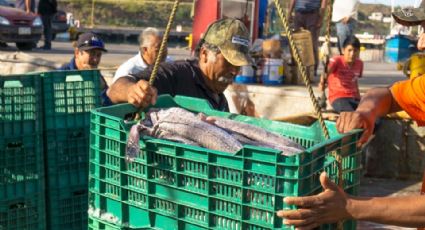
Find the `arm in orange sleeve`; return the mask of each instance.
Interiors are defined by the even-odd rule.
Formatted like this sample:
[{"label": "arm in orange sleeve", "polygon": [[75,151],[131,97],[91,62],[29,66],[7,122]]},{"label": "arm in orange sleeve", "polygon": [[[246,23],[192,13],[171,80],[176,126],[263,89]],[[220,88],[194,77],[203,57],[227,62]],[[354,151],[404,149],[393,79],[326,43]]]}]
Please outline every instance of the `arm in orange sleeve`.
[{"label": "arm in orange sleeve", "polygon": [[391,88],[391,93],[393,98],[401,108],[407,112],[420,126],[424,126],[425,124],[425,77],[419,77],[411,79],[395,83]]}]

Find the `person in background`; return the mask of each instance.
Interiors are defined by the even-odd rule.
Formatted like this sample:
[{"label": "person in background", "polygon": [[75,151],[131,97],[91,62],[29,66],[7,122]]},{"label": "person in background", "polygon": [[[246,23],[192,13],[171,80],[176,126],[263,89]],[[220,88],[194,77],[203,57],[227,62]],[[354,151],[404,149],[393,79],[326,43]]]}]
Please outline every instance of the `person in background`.
[{"label": "person in background", "polygon": [[363,73],[363,62],[359,59],[360,47],[360,40],[354,36],[351,36],[346,38],[343,44],[343,54],[332,58],[329,60],[328,71],[329,76],[328,77],[327,82],[324,82],[323,76],[320,80],[319,87],[321,91],[325,91],[325,85],[328,84],[329,94],[329,100],[334,110],[339,113],[345,111],[354,111],[357,107],[360,101],[360,96],[358,84],[358,79],[362,77]]},{"label": "person in background", "polygon": [[[121,65],[120,65],[115,74],[112,82],[116,81],[120,78],[129,75],[133,75],[138,74],[148,67],[154,64],[158,55],[159,50],[161,45],[162,37],[159,32],[156,28],[148,27],[139,35],[139,53],[125,62]],[[167,54],[167,51],[163,57],[163,62]]]},{"label": "person in background", "polygon": [[[107,52],[104,43],[96,33],[88,32],[78,35],[78,40],[74,44],[74,57],[70,61],[70,62],[62,66],[59,70],[84,70],[97,69],[102,57],[103,52]],[[103,77],[101,77],[101,84],[103,89],[101,97],[102,97],[102,105],[107,106],[112,104],[106,94],[108,87]]]},{"label": "person in background", "polygon": [[35,13],[35,0],[16,0],[16,4],[15,7],[20,9],[28,13]]},{"label": "person in background", "polygon": [[[425,196],[420,194],[407,196],[391,197],[357,197],[348,195],[327,177],[326,173],[321,173],[320,181],[324,191],[317,195],[302,197],[284,197],[284,203],[297,206],[297,210],[284,210],[278,211],[277,215],[283,219],[284,224],[293,226],[297,229],[305,230],[312,229],[322,224],[336,222],[341,220],[352,219],[413,228],[425,228]],[[351,112],[342,112],[337,121],[337,128],[340,133],[345,133],[358,128],[365,129],[358,142],[359,146],[367,142],[374,132],[376,119],[387,114],[403,110],[407,112],[410,116],[420,126],[425,126],[425,75],[418,77],[398,82],[387,88],[375,88],[370,90],[363,97],[357,109]],[[404,26],[425,25],[424,7],[415,9],[404,9],[392,14],[395,20]],[[422,33],[418,41],[418,50],[425,50],[425,34]]]},{"label": "person in background", "polygon": [[39,3],[38,8],[38,12],[41,16],[41,17],[43,24],[44,44],[41,48],[45,50],[50,50],[51,48],[52,32],[52,22],[54,15],[57,11],[57,1],[55,0],[40,0]]},{"label": "person in background", "polygon": [[[312,37],[314,57],[315,59],[314,75],[317,76],[317,72],[319,61],[318,48],[320,29],[322,25],[324,13],[325,13],[326,5],[328,0],[291,0],[290,3],[288,13],[289,17],[289,21],[294,23],[295,30],[302,28],[306,29],[310,31]],[[294,16],[291,12],[295,11]]]},{"label": "person in background", "polygon": [[250,41],[248,30],[241,20],[227,18],[216,21],[209,26],[199,44],[195,55],[197,59],[168,62],[164,62],[159,65],[158,70],[153,86],[150,86],[148,82],[152,71],[152,67],[149,68],[136,75],[130,75],[120,78],[111,85],[108,95],[113,103],[130,103],[138,107],[143,108],[156,103],[157,94],[181,95],[205,99],[209,102],[214,109],[222,111],[229,111],[228,104],[223,92],[232,83],[234,78],[239,72],[240,66],[252,64],[252,60],[248,55]]},{"label": "person in background", "polygon": [[349,37],[354,35],[354,30],[357,23],[357,19],[359,2],[358,0],[335,0],[333,4],[332,19],[331,21],[335,23],[337,35],[340,54],[342,54],[343,44],[345,40]]}]

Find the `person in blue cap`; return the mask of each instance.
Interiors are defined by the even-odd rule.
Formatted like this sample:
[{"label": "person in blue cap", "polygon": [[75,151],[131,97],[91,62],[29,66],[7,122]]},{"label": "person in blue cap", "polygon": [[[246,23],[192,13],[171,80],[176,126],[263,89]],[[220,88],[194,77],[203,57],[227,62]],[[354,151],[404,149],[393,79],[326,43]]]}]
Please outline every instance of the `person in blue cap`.
[{"label": "person in blue cap", "polygon": [[[74,44],[74,57],[67,63],[57,70],[84,70],[97,69],[99,64],[101,60],[102,54],[107,51],[104,44],[103,40],[96,34],[91,32],[87,32],[80,35],[77,40]],[[112,104],[109,98],[106,94],[108,87],[105,80],[101,78],[104,90],[102,92],[102,104],[106,106]]]}]

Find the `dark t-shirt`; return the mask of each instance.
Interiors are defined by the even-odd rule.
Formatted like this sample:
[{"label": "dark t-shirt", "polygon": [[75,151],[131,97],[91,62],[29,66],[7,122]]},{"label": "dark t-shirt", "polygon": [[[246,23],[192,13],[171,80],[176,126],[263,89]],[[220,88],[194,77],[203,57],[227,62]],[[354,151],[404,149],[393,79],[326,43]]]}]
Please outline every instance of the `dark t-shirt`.
[{"label": "dark t-shirt", "polygon": [[39,2],[38,9],[38,13],[42,15],[52,15],[56,13],[57,11],[57,1],[55,0],[40,0]]},{"label": "dark t-shirt", "polygon": [[[154,87],[156,87],[159,95],[164,94],[170,94],[171,96],[180,95],[205,99],[211,104],[214,109],[222,111],[229,111],[228,104],[226,99],[223,93],[215,93],[207,87],[202,73],[198,63],[200,61],[196,60],[186,60],[171,62],[164,62],[159,65],[157,74],[154,83]],[[142,79],[149,81],[153,66],[137,75],[126,76],[136,81]]]}]

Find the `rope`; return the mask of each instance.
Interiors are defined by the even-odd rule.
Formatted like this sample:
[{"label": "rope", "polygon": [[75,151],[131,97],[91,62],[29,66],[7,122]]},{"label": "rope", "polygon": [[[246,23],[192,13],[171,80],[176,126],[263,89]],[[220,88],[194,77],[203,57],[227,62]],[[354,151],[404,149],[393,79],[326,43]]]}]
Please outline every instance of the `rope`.
[{"label": "rope", "polygon": [[[330,46],[331,23],[332,15],[332,5],[333,1],[332,0],[328,0],[327,5],[327,24],[325,37],[325,41],[328,46]],[[335,151],[334,150],[331,154],[335,159],[337,163],[338,173],[338,179],[337,183],[339,187],[343,189],[344,183],[343,176],[342,161],[342,157]],[[330,52],[325,56],[323,66],[324,64],[324,73],[323,71],[324,80],[325,84],[326,84],[328,76],[328,71],[327,67],[329,63],[329,58]],[[338,221],[337,224],[337,228],[338,230],[342,230],[344,221]],[[321,100],[326,100],[326,94],[324,89],[322,96],[324,98]],[[326,47],[329,48],[331,47]]]},{"label": "rope", "polygon": [[166,28],[165,32],[164,33],[159,52],[157,57],[155,61],[154,67],[149,80],[149,84],[152,85],[154,84],[155,79],[158,69],[159,64],[162,59],[167,42],[169,34],[173,21],[180,2],[180,0],[175,0]]},{"label": "rope", "polygon": [[[326,139],[330,139],[329,132],[325,124],[324,120],[322,116],[321,109],[315,96],[312,88],[310,80],[307,76],[305,67],[303,64],[296,46],[287,20],[284,14],[283,8],[279,5],[279,0],[274,0],[277,10],[282,22],[283,26],[286,31],[291,49],[293,51],[293,55],[299,69],[304,82],[306,86],[316,114],[318,118],[320,125]],[[342,169],[342,157],[338,155],[336,151],[334,151],[331,153],[335,158],[337,163],[338,173],[338,184],[341,188],[343,186]],[[329,0],[327,4],[328,14],[328,23],[327,32],[325,40],[329,42],[330,40],[330,22],[332,10],[331,0]],[[343,221],[339,221],[337,224],[337,229],[343,229]],[[329,59],[329,57],[326,58]]]},{"label": "rope", "polygon": [[330,138],[329,132],[326,126],[323,118],[321,112],[318,102],[314,94],[311,84],[310,79],[307,77],[306,68],[303,64],[297,48],[294,42],[293,36],[291,31],[287,20],[284,14],[283,8],[281,6],[279,2],[279,0],[274,0],[276,7],[277,10],[282,22],[284,29],[286,30],[290,46],[293,52],[293,55],[299,69],[304,82],[306,86],[316,114],[318,117],[319,122],[323,132],[326,139]]},{"label": "rope", "polygon": [[330,42],[331,27],[332,11],[332,6],[333,0],[328,0],[327,5],[327,25],[325,37],[325,42],[328,42],[330,45],[329,41]]}]

